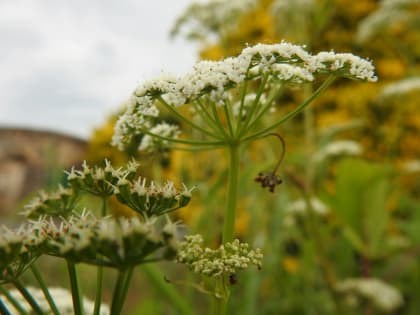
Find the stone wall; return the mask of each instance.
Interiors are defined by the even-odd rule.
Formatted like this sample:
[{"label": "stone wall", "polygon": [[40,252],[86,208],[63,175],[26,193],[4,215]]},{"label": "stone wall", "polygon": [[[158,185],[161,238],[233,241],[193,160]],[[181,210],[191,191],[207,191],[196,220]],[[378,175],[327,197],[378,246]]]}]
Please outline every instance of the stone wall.
[{"label": "stone wall", "polygon": [[59,174],[63,169],[67,169],[73,165],[78,166],[84,158],[86,152],[87,144],[85,140],[80,139],[70,136],[47,131],[29,130],[13,128],[0,128],[0,216],[16,209],[23,198],[35,190],[44,188],[46,184],[52,180],[52,176]]}]

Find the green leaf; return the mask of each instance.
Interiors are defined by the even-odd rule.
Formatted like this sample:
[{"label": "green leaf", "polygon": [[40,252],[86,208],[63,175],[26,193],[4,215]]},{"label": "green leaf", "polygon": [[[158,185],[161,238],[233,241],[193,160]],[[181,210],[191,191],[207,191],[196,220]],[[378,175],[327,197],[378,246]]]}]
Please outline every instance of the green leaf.
[{"label": "green leaf", "polygon": [[383,244],[383,240],[388,222],[389,214],[386,208],[386,203],[390,185],[390,169],[386,165],[380,164],[376,164],[357,159],[348,159],[343,161],[338,165],[336,207],[337,214],[345,227],[345,235],[356,250],[371,258],[374,258],[380,255]]}]

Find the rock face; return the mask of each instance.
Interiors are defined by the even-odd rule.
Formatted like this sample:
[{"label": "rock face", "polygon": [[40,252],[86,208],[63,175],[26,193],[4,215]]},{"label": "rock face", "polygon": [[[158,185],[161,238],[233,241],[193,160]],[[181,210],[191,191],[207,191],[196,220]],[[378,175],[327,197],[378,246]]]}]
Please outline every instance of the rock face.
[{"label": "rock face", "polygon": [[62,169],[66,169],[74,165],[80,165],[84,157],[87,146],[87,141],[70,136],[47,131],[30,130],[13,128],[0,128],[0,216],[5,214],[15,209],[23,198],[35,190],[43,188],[56,177],[61,176]]}]

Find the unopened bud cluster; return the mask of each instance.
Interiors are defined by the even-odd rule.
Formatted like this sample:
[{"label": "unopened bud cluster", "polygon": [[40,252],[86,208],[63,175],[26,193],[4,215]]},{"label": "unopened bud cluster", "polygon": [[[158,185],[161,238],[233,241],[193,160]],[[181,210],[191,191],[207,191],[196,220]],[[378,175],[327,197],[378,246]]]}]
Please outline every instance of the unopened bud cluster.
[{"label": "unopened bud cluster", "polygon": [[263,256],[259,248],[254,250],[250,249],[248,243],[242,243],[236,239],[233,242],[222,245],[217,249],[203,248],[203,239],[201,235],[190,235],[185,237],[185,241],[181,242],[180,245],[177,257],[178,262],[186,264],[193,272],[212,277],[227,276],[233,274],[250,266],[251,265],[255,265],[259,270],[261,267],[261,263]]},{"label": "unopened bud cluster", "polygon": [[65,188],[60,185],[57,191],[48,193],[44,191],[39,192],[37,196],[27,205],[25,206],[25,210],[21,213],[25,216],[29,218],[36,218],[42,215],[50,215],[61,216],[66,217],[71,214],[78,199],[79,195],[71,188]]},{"label": "unopened bud cluster", "polygon": [[[177,249],[176,232],[176,226],[168,221],[164,227],[158,227],[156,220],[148,220],[144,222],[137,218],[122,218],[116,219],[111,217],[97,218],[90,212],[85,211],[79,215],[73,215],[59,222],[51,217],[43,217],[28,223],[16,230],[10,230],[3,227],[4,232],[0,235],[0,279],[5,280],[18,275],[21,270],[34,259],[43,254],[64,258],[72,261],[118,268],[123,268],[140,264],[150,259],[170,259],[174,257]],[[13,275],[9,272],[13,270]]]},{"label": "unopened bud cluster", "polygon": [[127,180],[131,180],[135,177],[139,165],[135,162],[129,162],[125,168],[114,169],[109,161],[105,160],[106,168],[96,167],[89,167],[85,160],[82,166],[83,170],[78,170],[72,169],[67,178],[69,183],[74,190],[82,190],[100,196],[111,196],[114,192],[114,186],[121,178],[125,178]]},{"label": "unopened bud cluster", "polygon": [[115,193],[118,199],[121,203],[125,204],[145,217],[159,216],[164,214],[186,206],[191,201],[191,190],[186,187],[181,191],[177,190],[172,182],[168,182],[162,186],[156,184],[152,182],[148,185],[145,178],[140,178],[136,181],[130,182],[122,178],[116,185]]}]

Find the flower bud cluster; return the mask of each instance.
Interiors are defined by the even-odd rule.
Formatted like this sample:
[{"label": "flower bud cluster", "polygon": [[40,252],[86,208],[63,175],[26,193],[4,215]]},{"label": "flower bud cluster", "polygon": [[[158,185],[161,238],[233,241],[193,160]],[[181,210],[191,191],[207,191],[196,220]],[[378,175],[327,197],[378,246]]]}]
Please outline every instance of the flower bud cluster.
[{"label": "flower bud cluster", "polygon": [[260,270],[263,256],[260,249],[250,250],[248,243],[241,243],[237,239],[230,243],[226,243],[217,249],[203,248],[203,239],[201,235],[190,235],[185,237],[185,241],[181,242],[177,256],[178,262],[185,264],[193,271],[200,274],[211,277],[228,276],[246,268],[250,265],[256,265]]},{"label": "flower bud cluster", "polygon": [[21,214],[29,218],[36,218],[42,215],[47,215],[60,216],[67,217],[72,211],[79,197],[78,193],[71,188],[65,188],[60,185],[58,189],[54,192],[48,193],[44,191],[39,192],[37,196],[27,205],[25,206],[24,210]]},{"label": "flower bud cluster", "polygon": [[79,216],[74,216],[58,225],[51,221],[46,221],[45,226],[48,236],[48,242],[45,250],[47,254],[65,258],[77,262],[82,262],[94,265],[100,265],[118,268],[123,268],[140,264],[146,261],[151,254],[156,254],[155,259],[172,258],[176,251],[175,228],[171,222],[167,222],[165,227],[158,229],[155,220],[141,221],[137,218],[121,218],[117,219],[109,217],[98,219],[91,214],[86,212]]},{"label": "flower bud cluster", "polygon": [[190,201],[192,196],[191,192],[193,188],[189,190],[185,185],[182,191],[177,190],[172,182],[168,182],[162,186],[158,185],[152,182],[147,186],[145,178],[140,178],[136,181],[129,182],[123,178],[116,184],[115,194],[121,203],[125,204],[146,218],[154,216],[159,216],[186,206]]},{"label": "flower bud cluster", "polygon": [[[74,313],[72,295],[68,290],[58,287],[50,287],[48,290],[61,315],[73,315]],[[42,290],[34,287],[28,286],[27,289],[32,297],[36,300],[42,311],[46,314],[50,314],[50,306]],[[17,289],[13,289],[8,292],[28,314],[31,314],[32,308]],[[93,314],[94,308],[94,302],[83,296],[83,308],[85,314]],[[9,303],[8,299],[0,295],[0,299],[5,303],[5,305],[11,314],[19,314],[19,311],[14,308],[14,306]],[[109,305],[102,303],[99,315],[106,315],[110,314]]]},{"label": "flower bud cluster", "polygon": [[82,190],[100,196],[111,196],[114,192],[114,186],[121,178],[125,178],[127,180],[131,180],[135,177],[139,164],[133,161],[128,163],[127,167],[114,169],[109,161],[105,160],[106,168],[96,167],[91,167],[87,165],[86,161],[82,164],[83,170],[78,170],[72,169],[68,174],[67,179],[70,185],[75,191]]},{"label": "flower bud cluster", "polygon": [[141,221],[137,218],[117,218],[108,217],[97,219],[92,213],[85,211],[78,215],[74,214],[68,218],[58,222],[51,217],[43,217],[35,221],[31,221],[15,231],[4,228],[0,238],[0,280],[6,280],[11,277],[15,276],[37,257],[43,254],[64,258],[77,262],[120,268],[141,264],[149,259],[152,254],[156,254],[152,259],[171,259],[175,256],[177,247],[176,234],[176,225],[168,221],[163,227],[158,227],[156,220]]}]

